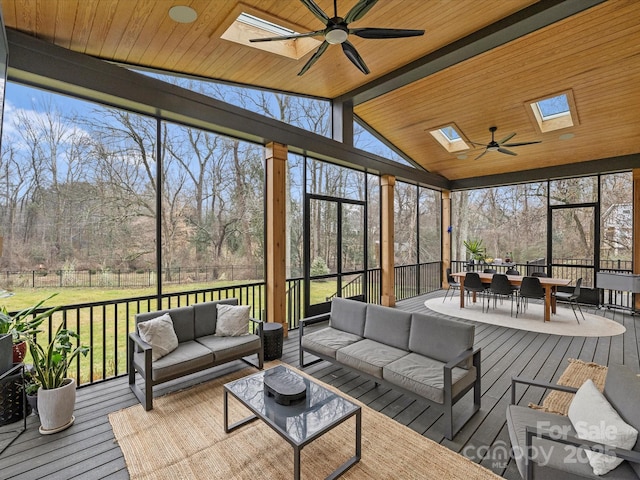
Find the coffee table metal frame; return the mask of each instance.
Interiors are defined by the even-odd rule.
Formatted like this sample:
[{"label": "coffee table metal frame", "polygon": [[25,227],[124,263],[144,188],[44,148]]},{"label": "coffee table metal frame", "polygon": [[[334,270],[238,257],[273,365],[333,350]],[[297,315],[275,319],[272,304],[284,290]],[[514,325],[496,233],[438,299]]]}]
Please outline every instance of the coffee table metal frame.
[{"label": "coffee table metal frame", "polygon": [[[355,415],[355,455],[341,465],[329,475],[326,479],[336,479],[361,459],[361,407],[301,375],[307,385],[308,391],[313,383],[314,388],[331,393],[331,399],[339,399],[350,407],[345,413],[335,417],[332,421],[328,422],[316,431],[300,440],[294,438],[273,419],[268,417],[240,395],[233,390],[234,385],[254,378],[263,383],[264,371],[224,384],[224,431],[228,433],[257,419],[261,419],[293,447],[294,459],[294,479],[299,480],[301,470],[300,466],[301,450],[307,445]],[[250,410],[253,414],[230,425],[229,426],[228,411],[229,394]],[[299,411],[299,406],[294,405],[288,406],[277,404],[273,398],[264,394],[265,408],[267,404],[281,413],[286,413],[287,409],[302,414],[312,412],[317,409],[313,406],[303,411]],[[276,368],[287,368],[284,366],[277,366]]]}]

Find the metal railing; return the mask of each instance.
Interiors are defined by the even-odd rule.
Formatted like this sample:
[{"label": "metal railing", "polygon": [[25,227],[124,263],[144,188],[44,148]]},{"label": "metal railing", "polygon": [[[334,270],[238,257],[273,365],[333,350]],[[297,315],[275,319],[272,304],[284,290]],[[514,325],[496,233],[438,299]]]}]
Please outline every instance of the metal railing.
[{"label": "metal railing", "polygon": [[[134,330],[136,313],[186,306],[202,302],[236,297],[241,305],[251,305],[251,317],[264,320],[265,310],[265,282],[254,282],[228,286],[162,294],[159,306],[157,295],[151,295],[63,306],[50,317],[47,323],[42,325],[37,340],[48,344],[60,323],[79,334],[81,344],[91,347],[89,354],[74,361],[69,375],[75,377],[79,386],[100,382],[127,374],[127,334]],[[395,288],[398,300],[440,289],[440,261],[426,264],[396,267],[396,280],[401,283]],[[297,328],[304,309],[303,278],[287,279],[286,310],[288,329]],[[368,271],[368,302],[380,304],[380,269]],[[352,289],[358,284],[362,290],[362,282],[354,282]],[[362,294],[354,290],[350,291],[355,294]],[[40,309],[36,314],[46,309]]]},{"label": "metal railing", "polygon": [[[614,291],[607,289],[596,289],[595,269],[592,265],[593,262],[586,259],[562,259],[553,259],[550,272],[553,277],[569,279],[573,286],[578,278],[582,278],[585,292],[581,297],[588,298],[588,302],[600,306],[604,304],[610,307],[617,307],[627,309],[633,309],[634,303],[633,294],[629,292]],[[496,269],[499,273],[503,273],[509,268],[514,268],[524,275],[531,275],[534,271],[547,269],[546,259],[538,259],[530,262],[515,264],[511,266],[499,265],[491,265],[490,268]],[[596,271],[617,273],[632,273],[632,260],[600,260],[600,268]],[[476,264],[472,267],[465,261],[451,261],[453,272],[467,271],[472,268],[481,272],[485,265]]]}]

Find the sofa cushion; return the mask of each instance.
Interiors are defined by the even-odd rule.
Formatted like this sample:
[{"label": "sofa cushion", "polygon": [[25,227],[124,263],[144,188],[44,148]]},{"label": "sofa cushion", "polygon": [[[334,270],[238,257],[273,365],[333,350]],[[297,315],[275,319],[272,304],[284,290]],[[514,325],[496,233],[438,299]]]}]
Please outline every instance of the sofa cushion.
[{"label": "sofa cushion", "polygon": [[215,335],[222,336],[240,336],[249,334],[250,310],[251,306],[245,305],[240,306],[236,305],[216,304],[217,315]]},{"label": "sofa cushion", "polygon": [[[413,313],[409,341],[409,350],[446,363],[456,357],[461,353],[473,347],[475,327],[469,324],[428,315]],[[472,362],[470,358],[465,367],[470,367]]]},{"label": "sofa cushion", "polygon": [[223,362],[234,358],[238,358],[255,353],[260,347],[260,337],[253,334],[239,336],[221,336],[213,335],[197,338],[196,341],[209,349],[213,352],[215,362]]},{"label": "sofa cushion", "polygon": [[311,353],[316,352],[331,358],[336,359],[336,350],[352,344],[363,339],[362,337],[349,333],[329,327],[328,327],[302,336],[301,343],[303,348]]},{"label": "sofa cushion", "polygon": [[[597,388],[592,380],[588,379],[577,391],[568,409],[568,416],[579,438],[592,441],[604,445],[626,449],[630,449],[635,445],[638,435],[638,431],[623,420],[603,395]],[[595,474],[604,475],[621,464],[623,460],[610,455],[587,451],[587,456]]]},{"label": "sofa cushion", "polygon": [[[627,366],[615,364],[610,364],[607,373],[604,390],[605,395],[613,407],[624,421],[640,432],[640,415],[638,412],[638,400],[640,397],[640,377]],[[640,464],[634,463],[630,464],[640,479]],[[640,452],[640,434],[632,450]]]},{"label": "sofa cushion", "polygon": [[217,305],[220,304],[237,305],[238,301],[235,297],[229,299],[199,303],[193,305],[194,310],[195,328],[195,338],[201,337],[214,334],[217,320]]},{"label": "sofa cushion", "polygon": [[[532,450],[535,454],[535,470],[534,478],[549,479],[585,478],[596,479],[608,478],[615,473],[615,479],[626,480],[638,480],[628,462],[623,462],[615,471],[603,477],[594,474],[583,449],[578,448],[534,437]],[[550,430],[552,434],[566,433],[575,437],[576,433],[568,417],[541,411],[518,405],[508,405],[506,414],[508,430],[517,467],[523,479],[525,476],[525,459],[523,453],[525,449],[525,430],[527,426]]]},{"label": "sofa cushion", "polygon": [[339,330],[351,333],[358,336],[363,337],[367,307],[367,303],[337,297],[332,300],[329,326]]},{"label": "sofa cushion", "polygon": [[188,306],[186,307],[181,307],[165,310],[141,313],[136,315],[136,323],[148,320],[159,316],[166,313],[170,313],[171,318],[173,322],[174,330],[179,342],[194,340],[195,336],[194,321],[194,310],[193,306]]},{"label": "sofa cushion", "polygon": [[138,323],[138,332],[141,339],[152,346],[152,360],[155,361],[166,355],[178,347],[178,339],[175,333],[172,320],[169,314],[166,313],[158,317],[142,322]]},{"label": "sofa cushion", "polygon": [[410,328],[411,326],[411,313],[393,308],[370,304],[367,307],[364,337],[404,350],[408,350]]},{"label": "sofa cushion", "polygon": [[[383,371],[383,379],[440,404],[444,403],[444,363],[415,353],[411,353],[384,366]],[[452,393],[454,397],[474,382],[476,372],[474,367],[470,369],[452,368]]]},{"label": "sofa cushion", "polygon": [[336,360],[355,369],[376,377],[382,378],[382,368],[389,363],[407,355],[406,351],[369,339],[365,339],[339,349],[336,354]]},{"label": "sofa cushion", "polygon": [[[214,359],[212,351],[196,341],[188,341],[186,342],[181,342],[175,350],[156,361],[152,365],[152,378],[154,382],[162,381],[174,375],[182,375],[185,371],[190,370],[200,369],[212,364]],[[144,353],[134,353],[134,364],[136,369],[144,373]]]}]

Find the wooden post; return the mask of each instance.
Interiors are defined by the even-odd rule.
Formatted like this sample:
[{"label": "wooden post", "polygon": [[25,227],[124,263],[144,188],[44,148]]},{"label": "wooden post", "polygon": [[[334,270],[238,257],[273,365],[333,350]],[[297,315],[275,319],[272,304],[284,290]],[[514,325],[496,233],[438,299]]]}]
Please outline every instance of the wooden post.
[{"label": "wooden post", "polygon": [[266,145],[266,231],[266,320],[272,322],[282,323],[285,339],[288,335],[288,326],[286,316],[286,197],[286,171],[288,150],[286,145],[273,142]]},{"label": "wooden post", "polygon": [[446,273],[446,269],[451,267],[451,234],[449,231],[451,224],[451,202],[450,191],[441,191],[441,202],[442,206],[441,210],[442,216],[441,220],[442,240],[442,287],[446,289],[449,287]]},{"label": "wooden post", "polygon": [[381,303],[385,306],[395,306],[396,301],[395,296],[395,269],[394,234],[394,193],[395,177],[390,175],[381,175],[381,231],[382,235],[381,244],[381,269],[382,273],[381,278],[382,283],[381,290]]},{"label": "wooden post", "polygon": [[[633,181],[633,204],[632,208],[633,214],[633,225],[632,244],[633,274],[640,274],[640,169],[633,169],[632,175]],[[640,294],[634,294],[634,310],[640,310]]]}]

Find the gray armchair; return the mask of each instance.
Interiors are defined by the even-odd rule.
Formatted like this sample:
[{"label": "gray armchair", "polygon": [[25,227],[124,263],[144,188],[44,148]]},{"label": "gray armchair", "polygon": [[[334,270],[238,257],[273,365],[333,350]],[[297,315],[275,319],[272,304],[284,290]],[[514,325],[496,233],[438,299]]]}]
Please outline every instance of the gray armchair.
[{"label": "gray armchair", "polygon": [[[594,479],[613,479],[636,480],[640,479],[640,440],[629,450],[609,447],[577,438],[577,434],[568,417],[516,405],[516,386],[521,384],[569,392],[577,392],[575,388],[528,380],[515,377],[512,380],[512,395],[511,404],[507,408],[507,424],[514,455],[518,469],[523,479],[566,480],[589,478]],[[640,431],[640,378],[627,367],[620,365],[609,365],[604,391],[605,397],[626,423]],[[607,455],[614,455],[623,459],[623,463],[605,475],[595,475],[585,453],[585,449],[600,452],[606,450]]]}]

